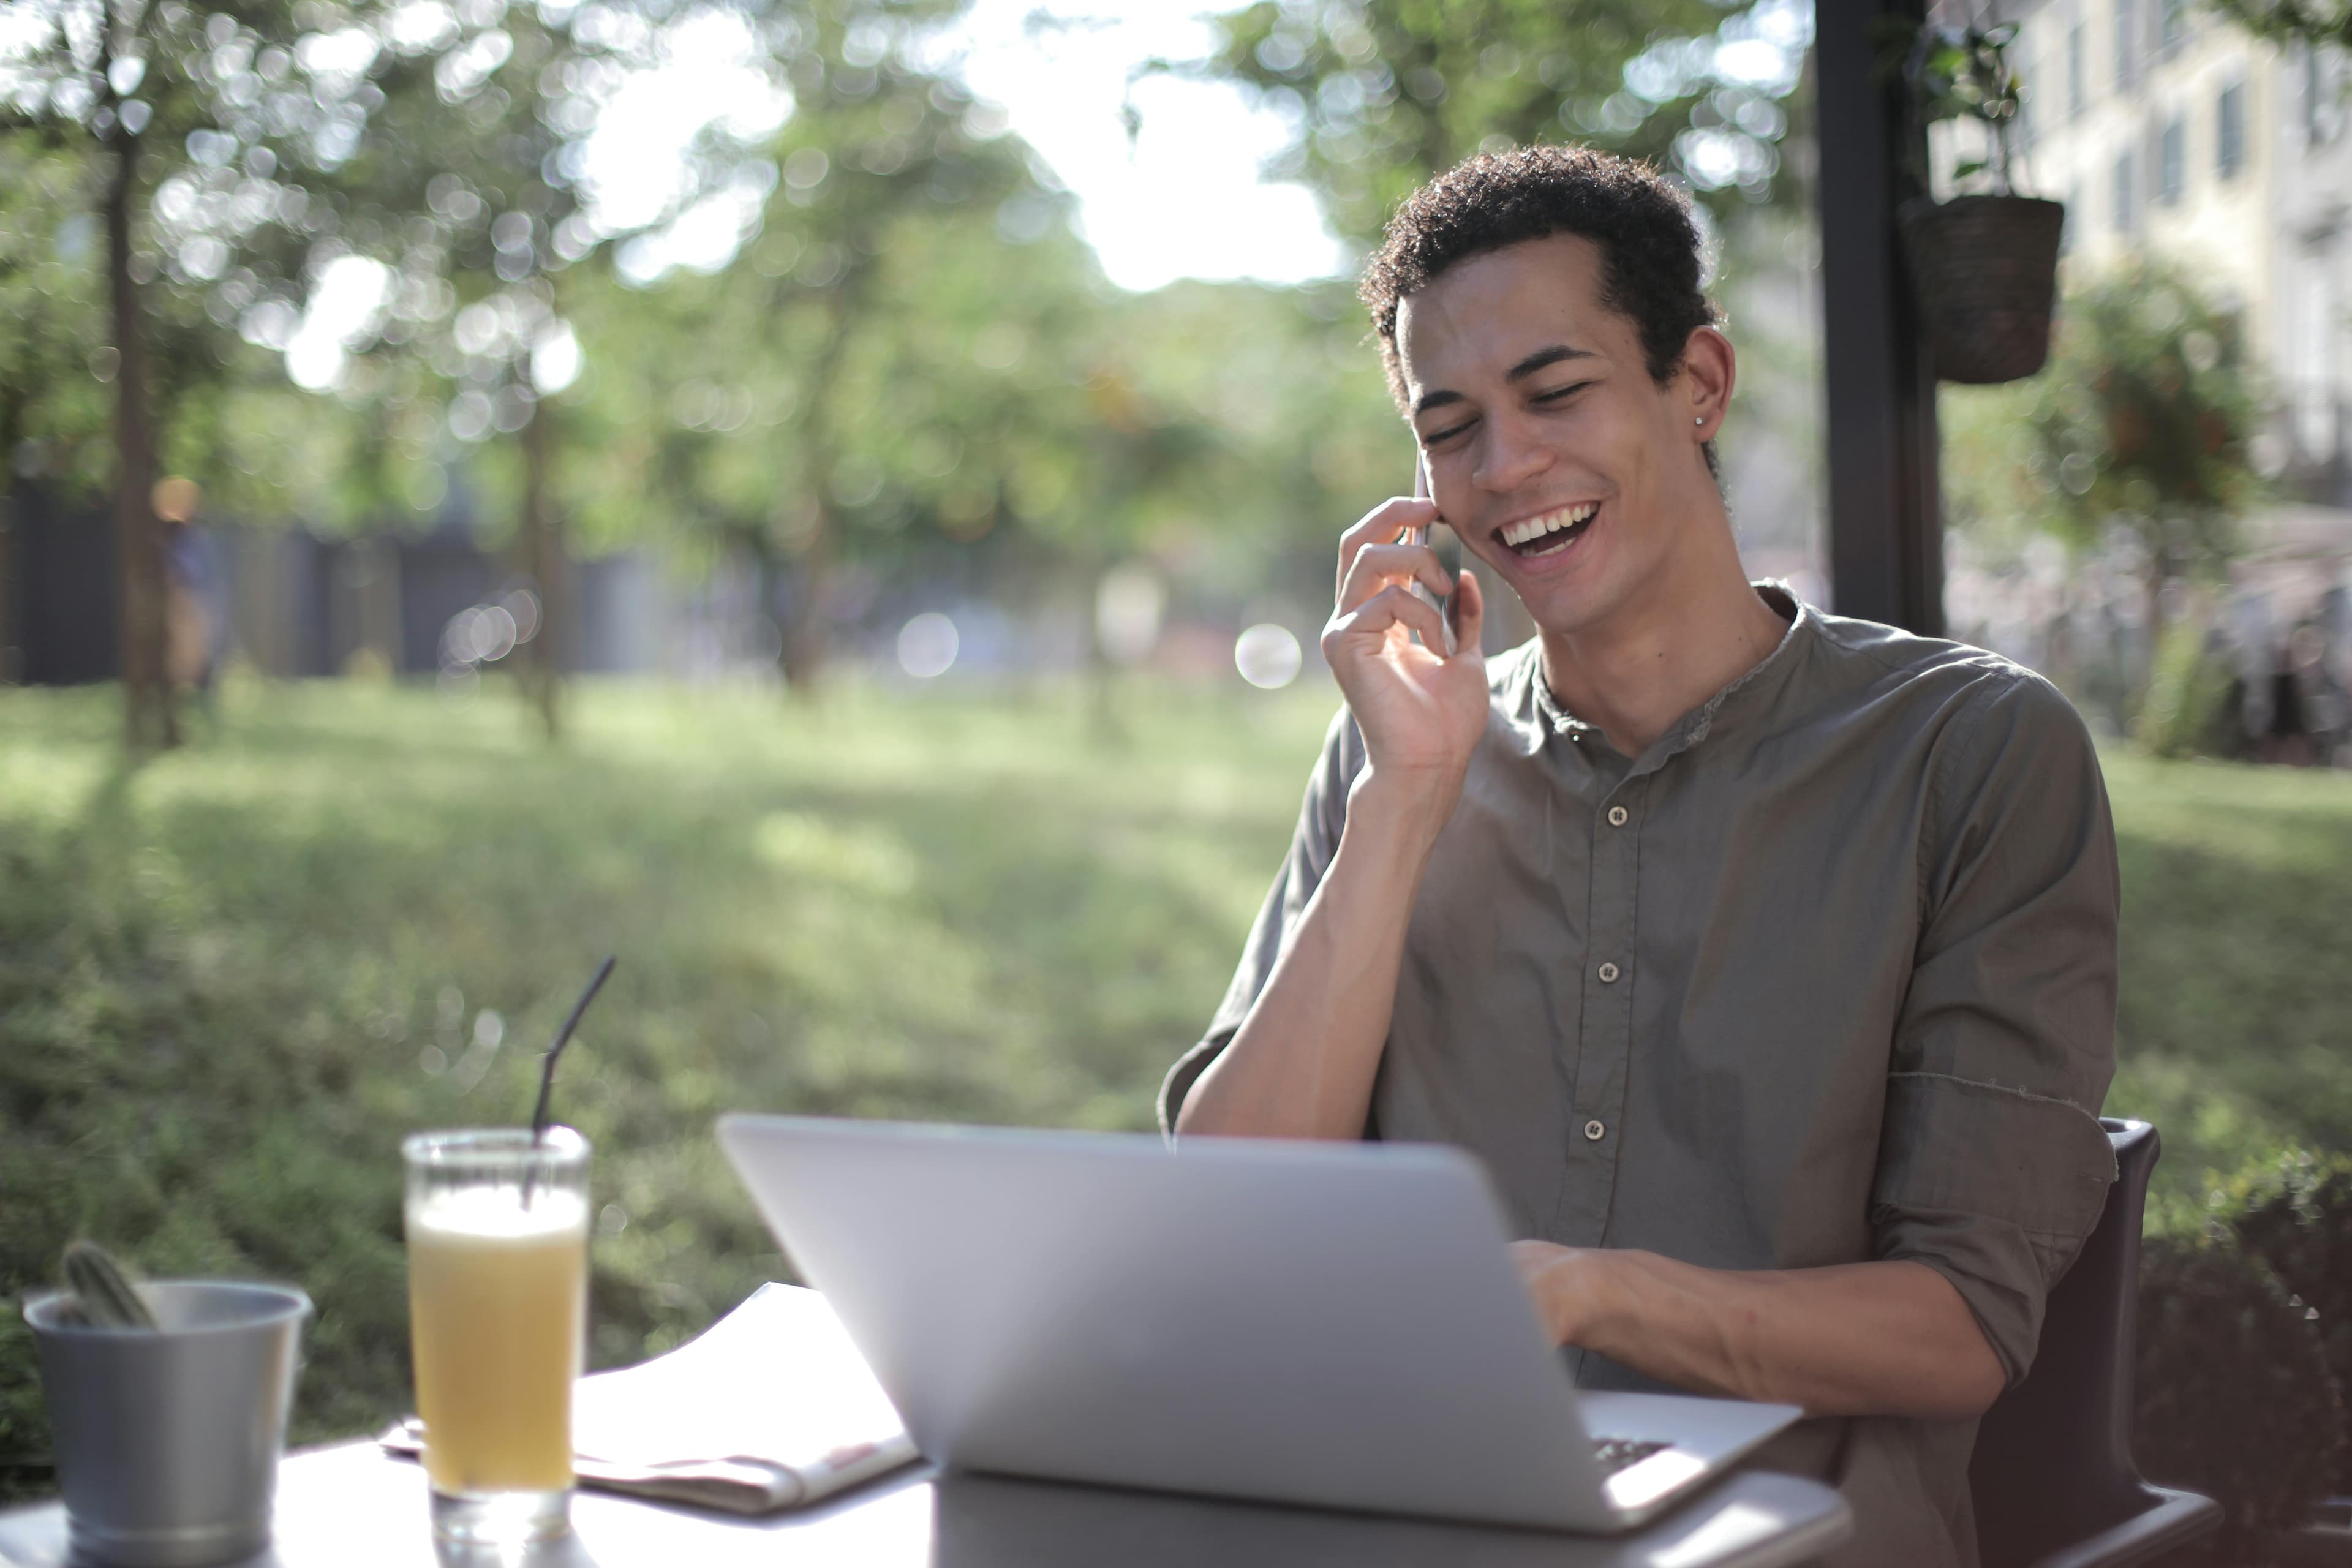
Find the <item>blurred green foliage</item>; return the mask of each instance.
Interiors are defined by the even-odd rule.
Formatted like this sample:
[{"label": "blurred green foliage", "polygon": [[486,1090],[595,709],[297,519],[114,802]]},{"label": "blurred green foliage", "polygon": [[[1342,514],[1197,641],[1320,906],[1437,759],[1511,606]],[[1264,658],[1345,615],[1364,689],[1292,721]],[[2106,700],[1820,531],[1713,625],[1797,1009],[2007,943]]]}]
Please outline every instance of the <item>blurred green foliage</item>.
[{"label": "blurred green foliage", "polygon": [[[322,416],[288,386],[268,347],[281,346],[321,264],[374,243],[403,216],[354,194],[352,160],[371,115],[404,85],[371,36],[390,26],[389,6],[321,0],[241,0],[214,7],[173,1],[105,4],[16,6],[0,68],[0,213],[11,252],[47,264],[27,268],[0,258],[0,292],[19,333],[49,345],[27,358],[0,334],[0,432],[16,475],[92,491],[112,484],[120,440],[113,394],[122,323],[110,318],[110,281],[116,267],[134,296],[161,471],[198,475],[219,503],[266,512],[283,504],[296,470],[262,465],[250,428]],[[111,258],[100,216],[121,159],[131,160],[130,249]]]},{"label": "blurred green foliage", "polygon": [[2262,489],[2249,451],[2262,411],[2257,372],[2249,360],[2241,315],[2219,305],[2183,270],[2144,260],[2114,270],[2067,294],[2051,365],[2032,382],[2026,420],[2036,440],[2027,470],[2047,498],[2050,521],[2084,543],[2117,528],[2136,538],[2158,579],[2211,571],[2235,548],[2234,521]]},{"label": "blurred green foliage", "polygon": [[2250,451],[2263,407],[2264,390],[2243,342],[2242,320],[2213,300],[2189,276],[2158,262],[2136,262],[2070,289],[2061,306],[2050,365],[2029,381],[1998,388],[1947,389],[1947,485],[1952,522],[1971,532],[2021,528],[2053,534],[2075,550],[2095,546],[2116,531],[2129,536],[2158,579],[2209,574],[2236,549],[2235,519],[2263,492]]},{"label": "blurred green foliage", "polygon": [[109,393],[90,358],[102,345],[90,332],[102,310],[103,275],[98,262],[105,246],[89,200],[89,161],[71,151],[41,147],[26,139],[0,137],[0,451],[22,467],[44,467],[81,488],[96,489],[111,471],[111,448],[107,445]]},{"label": "blurred green foliage", "polygon": [[2216,13],[2257,36],[2284,46],[2302,45],[2312,49],[2332,45],[2341,48],[2352,48],[2352,6],[2342,0],[2212,0]]},{"label": "blurred green foliage", "polygon": [[1779,146],[1800,106],[1790,96],[1811,27],[1810,8],[1772,1],[1729,7],[1698,0],[1595,0],[1569,10],[1544,0],[1262,0],[1218,17],[1222,41],[1207,64],[1162,65],[1247,83],[1297,126],[1294,142],[1275,168],[1318,189],[1339,231],[1363,241],[1376,237],[1391,211],[1415,185],[1472,153],[1510,145],[1573,140],[1602,145],[1672,167],[1707,200],[1727,210],[1772,198],[1783,166]]},{"label": "blurred green foliage", "polygon": [[[427,529],[456,509],[545,582],[556,539],[584,553],[652,544],[688,574],[722,557],[748,569],[795,679],[816,668],[845,563],[1014,602],[1085,595],[1105,568],[1137,552],[1226,611],[1269,593],[1319,599],[1333,534],[1404,480],[1405,445],[1345,286],[1183,285],[1140,298],[1112,289],[1071,226],[1072,203],[1040,159],[960,84],[931,41],[958,0],[740,0],[708,15],[650,0],[394,5],[383,0],[262,0],[227,8],[96,5],[147,63],[144,82],[110,81],[86,37],[58,33],[37,102],[0,69],[0,91],[36,125],[0,151],[42,177],[0,183],[11,223],[0,288],[38,294],[40,328],[0,330],[0,431],[22,473],[89,499],[110,480],[102,249],[81,237],[132,89],[151,99],[132,268],[162,358],[155,384],[164,470],[198,480],[214,518],[297,522],[328,533]],[[1412,183],[1500,140],[1591,139],[1658,156],[1727,211],[1772,196],[1811,25],[1791,1],[1616,0],[1570,17],[1524,0],[1380,4],[1254,8],[1225,16],[1213,57],[1164,67],[1241,82],[1295,116],[1300,138],[1285,162],[1357,240]],[[777,89],[781,124],[714,123],[686,151],[664,208],[613,217],[583,184],[588,143],[607,108],[684,26],[737,27],[746,67]],[[733,256],[665,267],[669,224],[739,224]],[[1814,445],[1779,416],[1811,400],[1774,397],[1757,380],[1758,441]],[[374,289],[375,305],[298,342],[309,306]],[[518,663],[563,639],[564,605],[545,599],[551,626]],[[1748,335],[1764,374],[1772,308]],[[1777,224],[1757,232],[1775,257],[1794,243]]]},{"label": "blurred green foliage", "polygon": [[[216,17],[171,4],[149,79],[185,84],[180,142],[150,147],[134,261],[151,328],[196,375],[157,374],[164,469],[199,481],[213,518],[298,522],[326,533],[433,527],[453,498],[529,572],[552,532],[589,553],[647,543],[688,573],[723,556],[751,564],[763,612],[783,626],[788,675],[814,668],[835,564],[852,560],[1012,599],[1086,593],[1107,564],[1139,551],[1235,604],[1265,591],[1269,569],[1319,587],[1339,527],[1403,481],[1403,442],[1344,287],[1182,286],[1142,298],[1111,288],[1070,226],[1071,202],[1039,159],[926,53],[926,31],[958,9],[946,0],[747,0],[728,12],[789,110],[780,127],[715,126],[687,152],[667,208],[602,227],[579,182],[597,117],[686,18],[662,5],[407,6],[320,0]],[[1,137],[0,301],[19,305],[0,332],[0,430],[21,474],[89,501],[112,480],[104,257],[87,216],[110,161],[100,144],[48,134],[113,112],[81,57],[60,44],[43,133]],[[727,202],[747,226],[741,248],[711,273],[660,263],[659,233],[684,212]],[[381,293],[334,341],[296,342],[307,305],[335,289]]]},{"label": "blurred green foliage", "polygon": [[[2000,387],[1944,388],[1939,397],[1947,523],[1967,550],[1998,570],[2016,571],[2035,537],[2055,541],[2075,565],[2100,552],[2137,578],[2147,636],[2115,704],[2139,740],[2166,756],[2223,747],[2227,728],[2216,719],[2230,673],[2208,657],[2206,600],[2241,548],[2240,520],[2268,492],[2252,454],[2269,393],[2243,340],[2244,321],[2181,269],[2156,261],[2134,261],[2070,288],[2062,301],[2050,363],[2035,378]],[[2043,668],[2080,699],[2091,696],[2062,616],[2057,618]],[[2060,586],[2062,607],[2071,605],[2083,574],[2071,570]],[[2183,585],[2194,612],[2174,627],[2174,599]]]},{"label": "blurred green foliage", "polygon": [[2345,1448],[2346,1414],[2313,1315],[2262,1259],[2219,1240],[2159,1237],[2147,1243],[2140,1263],[2132,1458],[2151,1480],[2200,1492],[2222,1503],[2227,1517],[2220,1538],[2193,1546],[2179,1561],[2216,1567],[2275,1561],[2263,1537],[2300,1524],[2334,1479]]},{"label": "blurred green foliage", "polygon": [[[2253,1167],[2214,1194],[2216,1212],[2227,1220],[2239,1243],[2262,1258],[2314,1318],[2338,1391],[2352,1384],[2352,1159],[2339,1153],[2323,1158],[2302,1151]],[[2352,1448],[2341,1455],[2332,1488],[2338,1492],[2352,1491]]]},{"label": "blurred green foliage", "polygon": [[2157,648],[2147,689],[2134,719],[2133,740],[2154,755],[2171,758],[2208,755],[2233,756],[2245,751],[2242,725],[2232,703],[2234,672],[2230,659],[2211,647],[2208,626],[2194,619],[2168,626]]}]

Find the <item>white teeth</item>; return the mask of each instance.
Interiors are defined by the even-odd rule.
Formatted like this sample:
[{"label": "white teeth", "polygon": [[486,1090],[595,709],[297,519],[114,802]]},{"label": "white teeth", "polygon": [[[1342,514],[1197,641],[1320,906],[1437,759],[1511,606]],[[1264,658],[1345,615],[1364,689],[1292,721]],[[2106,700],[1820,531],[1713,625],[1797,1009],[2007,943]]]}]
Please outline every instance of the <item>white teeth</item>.
[{"label": "white teeth", "polygon": [[1507,545],[1517,547],[1553,531],[1565,531],[1590,519],[1597,510],[1598,503],[1580,503],[1507,524],[1501,531],[1503,542]]}]

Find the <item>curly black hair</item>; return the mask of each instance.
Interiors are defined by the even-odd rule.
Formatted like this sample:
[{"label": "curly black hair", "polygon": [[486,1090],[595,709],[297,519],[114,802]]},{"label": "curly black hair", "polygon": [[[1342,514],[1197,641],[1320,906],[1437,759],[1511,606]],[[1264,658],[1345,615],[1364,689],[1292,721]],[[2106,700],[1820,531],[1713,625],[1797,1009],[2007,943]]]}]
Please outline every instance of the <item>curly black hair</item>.
[{"label": "curly black hair", "polygon": [[1474,156],[1420,187],[1399,206],[1361,279],[1359,294],[1371,313],[1391,392],[1402,408],[1407,400],[1395,335],[1400,301],[1462,261],[1516,244],[1564,233],[1590,238],[1602,253],[1601,303],[1634,324],[1653,382],[1663,387],[1676,374],[1691,331],[1720,321],[1701,286],[1700,237],[1685,195],[1648,164],[1585,147],[1538,145]]}]

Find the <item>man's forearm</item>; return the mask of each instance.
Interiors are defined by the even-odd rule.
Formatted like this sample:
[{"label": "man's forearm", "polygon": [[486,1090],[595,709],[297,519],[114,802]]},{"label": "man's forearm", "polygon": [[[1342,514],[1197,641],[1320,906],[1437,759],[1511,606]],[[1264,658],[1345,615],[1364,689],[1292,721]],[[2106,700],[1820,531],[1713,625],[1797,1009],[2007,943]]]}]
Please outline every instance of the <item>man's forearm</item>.
[{"label": "man's forearm", "polygon": [[1409,789],[1388,791],[1368,779],[1352,796],[1339,847],[1267,983],[1233,1040],[1194,1083],[1179,1111],[1178,1134],[1347,1139],[1360,1138],[1391,1016],[1407,923],[1434,834],[1431,801]]},{"label": "man's forearm", "polygon": [[1933,1419],[1966,1419],[1981,1414],[2005,1386],[2004,1370],[1959,1293],[1941,1274],[1916,1261],[1885,1261],[1795,1270],[1741,1272],[1708,1269],[1639,1251],[1573,1251],[1539,1243],[1520,1243],[1517,1261],[1557,1340],[1591,1349],[1639,1372],[1693,1391],[1799,1405],[1814,1415],[1882,1415]]}]

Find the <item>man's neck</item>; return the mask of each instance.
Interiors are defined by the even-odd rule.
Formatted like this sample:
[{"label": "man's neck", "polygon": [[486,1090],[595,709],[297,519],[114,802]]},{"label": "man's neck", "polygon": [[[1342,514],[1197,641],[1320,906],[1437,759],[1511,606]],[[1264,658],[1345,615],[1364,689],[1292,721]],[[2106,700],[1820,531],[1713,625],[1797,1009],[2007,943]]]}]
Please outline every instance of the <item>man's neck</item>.
[{"label": "man's neck", "polygon": [[1726,526],[1720,537],[1666,564],[1637,596],[1601,622],[1571,633],[1541,632],[1543,673],[1551,691],[1568,711],[1601,730],[1617,752],[1636,759],[1677,720],[1762,661],[1778,645],[1788,626],[1747,581]]}]

